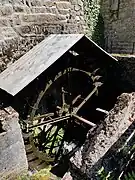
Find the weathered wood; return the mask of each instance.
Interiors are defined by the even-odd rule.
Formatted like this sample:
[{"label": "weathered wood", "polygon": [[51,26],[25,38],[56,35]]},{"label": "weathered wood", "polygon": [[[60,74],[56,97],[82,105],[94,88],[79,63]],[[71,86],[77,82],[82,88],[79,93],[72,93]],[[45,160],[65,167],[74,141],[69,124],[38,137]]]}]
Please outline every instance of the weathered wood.
[{"label": "weathered wood", "polygon": [[73,114],[71,115],[76,118],[76,119],[81,121],[93,127],[97,125],[95,124],[94,123],[87,120],[83,118],[78,116],[79,115]]},{"label": "weathered wood", "polygon": [[[65,53],[72,48],[72,46],[84,38],[88,39],[82,34],[58,34],[56,35],[51,35],[47,38],[37,45],[23,56],[17,61],[10,66],[4,71],[0,74],[0,88],[4,90],[8,93],[14,96],[19,92],[25,87],[42,73]],[[116,60],[116,59],[109,54],[91,40],[89,40],[90,49],[92,44],[94,48],[98,50],[99,53],[102,52],[102,54],[111,59]]]},{"label": "weathered wood", "polygon": [[70,114],[69,116],[65,116],[59,117],[53,119],[47,120],[41,123],[39,123],[35,125],[30,126],[29,129],[35,128],[36,127],[40,127],[44,125],[53,124],[57,122],[58,122],[70,119]]},{"label": "weathered wood", "polygon": [[66,35],[51,35],[36,46],[14,63],[8,68],[3,72],[0,75],[0,88],[4,90],[10,94],[14,96],[15,95],[31,82],[43,72],[58,59],[67,51],[78,41],[85,35],[79,34],[68,34]]},{"label": "weathered wood", "polygon": [[39,120],[43,118],[49,117],[50,116],[54,116],[54,113],[49,113],[45,114],[42,115],[38,116],[37,116],[33,118],[33,121]]},{"label": "weathered wood", "polygon": [[75,114],[79,111],[86,102],[91,98],[93,94],[95,94],[98,89],[96,86],[92,91],[93,92],[90,92],[88,96],[84,99],[80,105],[76,108],[75,109],[73,112]]}]

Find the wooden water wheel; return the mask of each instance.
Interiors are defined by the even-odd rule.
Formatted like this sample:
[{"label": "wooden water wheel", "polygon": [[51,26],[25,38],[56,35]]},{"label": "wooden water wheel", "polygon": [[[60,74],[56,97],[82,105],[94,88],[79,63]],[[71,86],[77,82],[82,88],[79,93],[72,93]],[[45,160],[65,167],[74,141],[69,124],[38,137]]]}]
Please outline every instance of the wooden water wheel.
[{"label": "wooden water wheel", "polygon": [[58,73],[53,80],[51,79],[47,82],[45,88],[40,92],[38,97],[35,102],[34,106],[32,108],[28,121],[29,122],[28,126],[28,130],[31,134],[29,138],[30,143],[32,147],[34,153],[39,159],[43,160],[48,163],[56,162],[61,159],[65,155],[71,152],[79,145],[81,137],[83,134],[79,128],[80,126],[86,128],[89,126],[92,127],[96,125],[83,117],[83,107],[91,97],[97,93],[98,87],[101,86],[101,82],[96,82],[99,77],[94,75],[94,73],[87,72],[83,70],[70,67]]}]

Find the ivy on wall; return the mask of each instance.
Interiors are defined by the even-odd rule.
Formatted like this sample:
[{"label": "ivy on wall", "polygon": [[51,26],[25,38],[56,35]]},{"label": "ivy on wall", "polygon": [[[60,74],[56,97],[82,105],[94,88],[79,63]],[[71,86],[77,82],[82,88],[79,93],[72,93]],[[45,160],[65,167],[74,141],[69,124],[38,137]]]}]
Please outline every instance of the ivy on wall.
[{"label": "ivy on wall", "polygon": [[88,36],[89,37],[95,41],[95,42],[101,46],[105,45],[104,44],[104,26],[103,19],[100,12],[101,2],[101,0],[84,0],[84,5],[85,19],[87,26],[87,32],[86,32]]}]

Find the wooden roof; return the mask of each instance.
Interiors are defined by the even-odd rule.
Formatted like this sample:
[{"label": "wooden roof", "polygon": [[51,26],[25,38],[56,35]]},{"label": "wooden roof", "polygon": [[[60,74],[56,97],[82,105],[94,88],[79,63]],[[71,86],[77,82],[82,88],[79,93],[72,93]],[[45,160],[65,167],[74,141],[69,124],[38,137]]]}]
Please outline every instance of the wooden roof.
[{"label": "wooden roof", "polygon": [[[57,60],[75,44],[79,41],[84,37],[87,38],[82,34],[58,34],[56,35],[51,35],[47,38],[37,45],[23,56],[17,61],[11,65],[4,71],[0,74],[0,88],[2,89],[13,96],[14,96],[36,78],[50,66]],[[108,56],[116,60],[116,59],[111,56],[92,41],[90,39],[90,43],[91,43],[106,54]]]}]

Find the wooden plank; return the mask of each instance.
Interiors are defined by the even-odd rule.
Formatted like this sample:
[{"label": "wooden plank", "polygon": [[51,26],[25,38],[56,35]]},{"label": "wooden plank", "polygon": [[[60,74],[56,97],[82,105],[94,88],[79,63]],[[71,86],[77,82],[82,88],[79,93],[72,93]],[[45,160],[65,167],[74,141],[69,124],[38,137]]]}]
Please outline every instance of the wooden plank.
[{"label": "wooden plank", "polygon": [[90,39],[89,40],[95,47],[95,48],[99,49],[107,56],[111,59],[116,60],[114,61],[119,61],[109,53],[102,48],[91,39],[88,38],[86,39]]},{"label": "wooden plank", "polygon": [[51,35],[36,46],[23,56],[17,61],[10,66],[4,71],[0,74],[0,88],[4,90],[13,96],[15,95],[31,82],[43,72],[58,59],[66,52],[77,42],[85,35],[81,34],[63,34],[65,35],[59,34],[61,35]]}]

